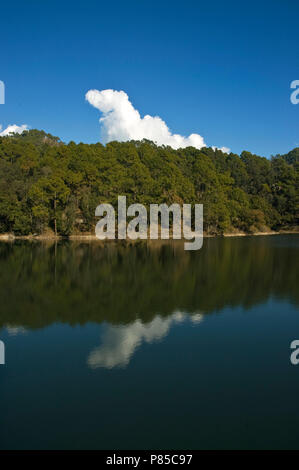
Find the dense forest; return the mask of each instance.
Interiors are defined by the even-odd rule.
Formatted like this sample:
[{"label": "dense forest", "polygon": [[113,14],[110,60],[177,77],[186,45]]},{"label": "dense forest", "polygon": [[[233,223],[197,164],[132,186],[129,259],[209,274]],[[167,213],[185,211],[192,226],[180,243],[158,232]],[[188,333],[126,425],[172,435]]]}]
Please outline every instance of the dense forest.
[{"label": "dense forest", "polygon": [[73,234],[93,232],[96,221],[94,214],[97,204],[108,202],[116,206],[118,195],[126,195],[128,204],[139,202],[147,206],[151,203],[204,203],[204,230],[210,234],[240,231],[250,233],[261,231],[286,229],[298,225],[298,191],[299,147],[284,155],[277,155],[269,159],[243,151],[240,156],[232,153],[228,154],[209,148],[196,149],[192,147],[175,150],[170,147],[158,147],[151,141],[112,142],[104,146],[100,144],[76,144],[72,142],[65,144],[58,138],[37,130],[31,130],[19,135],[0,137],[0,233],[13,233],[17,235],[34,235],[50,233],[66,236]]}]

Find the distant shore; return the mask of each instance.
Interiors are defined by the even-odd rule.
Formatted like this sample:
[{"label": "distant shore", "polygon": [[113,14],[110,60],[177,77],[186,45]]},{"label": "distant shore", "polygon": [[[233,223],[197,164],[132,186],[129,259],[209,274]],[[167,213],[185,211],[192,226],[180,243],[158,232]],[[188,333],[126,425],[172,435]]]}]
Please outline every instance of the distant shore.
[{"label": "distant shore", "polygon": [[[6,242],[9,241],[11,242],[16,240],[41,241],[69,240],[72,241],[96,241],[101,242],[114,241],[118,241],[118,240],[117,238],[114,240],[100,240],[93,234],[76,234],[68,236],[63,236],[51,234],[31,235],[21,236],[17,236],[13,234],[9,233],[0,234],[0,242],[2,241]],[[203,238],[226,238],[239,237],[262,236],[278,235],[289,234],[299,234],[299,227],[295,227],[294,229],[275,231],[256,232],[252,233],[240,232],[230,232],[222,234],[212,234],[204,233]],[[151,241],[150,239],[146,240],[129,240],[120,240],[119,241],[123,242],[135,243],[142,241]],[[168,241],[166,240],[160,240],[163,241]]]}]

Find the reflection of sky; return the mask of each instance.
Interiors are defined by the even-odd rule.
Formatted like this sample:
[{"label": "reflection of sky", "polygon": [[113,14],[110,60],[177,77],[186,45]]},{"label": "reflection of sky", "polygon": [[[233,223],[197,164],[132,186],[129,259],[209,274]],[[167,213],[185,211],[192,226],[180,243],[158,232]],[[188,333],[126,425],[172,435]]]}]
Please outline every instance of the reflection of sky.
[{"label": "reflection of sky", "polygon": [[124,367],[128,364],[135,351],[143,341],[149,343],[160,340],[167,335],[172,325],[182,322],[188,319],[194,323],[199,323],[203,318],[202,314],[197,313],[191,316],[185,313],[180,312],[176,312],[165,318],[157,316],[149,323],[144,324],[139,319],[128,325],[108,326],[103,336],[102,345],[98,348],[94,349],[90,354],[87,361],[89,367],[93,368],[106,367],[104,368]]},{"label": "reflection of sky", "polygon": [[26,329],[23,327],[16,327],[8,325],[5,326],[7,333],[11,336],[15,336],[20,334],[24,334],[26,333]]}]

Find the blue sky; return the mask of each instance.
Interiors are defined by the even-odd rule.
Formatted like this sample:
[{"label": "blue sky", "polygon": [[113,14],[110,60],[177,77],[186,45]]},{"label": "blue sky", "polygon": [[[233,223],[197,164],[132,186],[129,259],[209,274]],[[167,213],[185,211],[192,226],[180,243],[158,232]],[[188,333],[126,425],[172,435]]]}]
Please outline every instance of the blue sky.
[{"label": "blue sky", "polygon": [[160,116],[174,133],[185,135],[199,133],[208,145],[225,146],[238,153],[245,149],[261,155],[284,153],[299,145],[299,106],[290,103],[290,82],[299,78],[299,38],[298,29],[299,5],[297,1],[203,1],[116,1],[112,2],[90,1],[34,1],[16,2],[1,5],[1,48],[0,79],[6,84],[6,104],[0,106],[0,123],[4,128],[10,124],[26,124],[33,128],[43,129],[68,141],[96,142],[100,140],[99,112],[85,100],[85,93],[91,89],[112,89],[125,91],[135,108],[143,115]]}]

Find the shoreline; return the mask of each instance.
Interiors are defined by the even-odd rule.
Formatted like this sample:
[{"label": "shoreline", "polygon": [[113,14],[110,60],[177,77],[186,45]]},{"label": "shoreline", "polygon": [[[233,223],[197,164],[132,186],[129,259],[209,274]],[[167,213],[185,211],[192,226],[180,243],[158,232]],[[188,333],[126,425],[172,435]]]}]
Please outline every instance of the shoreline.
[{"label": "shoreline", "polygon": [[[148,240],[143,240],[139,239],[135,240],[127,239],[129,240],[118,240],[117,238],[114,240],[102,240],[98,239],[95,235],[87,234],[86,235],[80,234],[72,235],[68,236],[52,235],[36,235],[38,236],[31,235],[17,236],[13,234],[9,234],[0,234],[0,241],[7,242],[12,242],[16,240],[39,241],[58,241],[62,240],[77,241],[86,241],[109,242],[114,242],[119,241],[122,243],[127,242],[131,244],[133,243],[140,242],[175,241],[184,241],[184,239],[178,240],[174,240],[170,237],[169,240],[164,240],[160,239],[156,240],[146,239]],[[212,235],[204,233],[203,238],[226,238],[241,237],[264,236],[284,235],[289,234],[299,235],[299,227],[294,230],[282,230],[278,231],[256,232],[252,233],[238,232],[228,232],[228,233]]]}]

